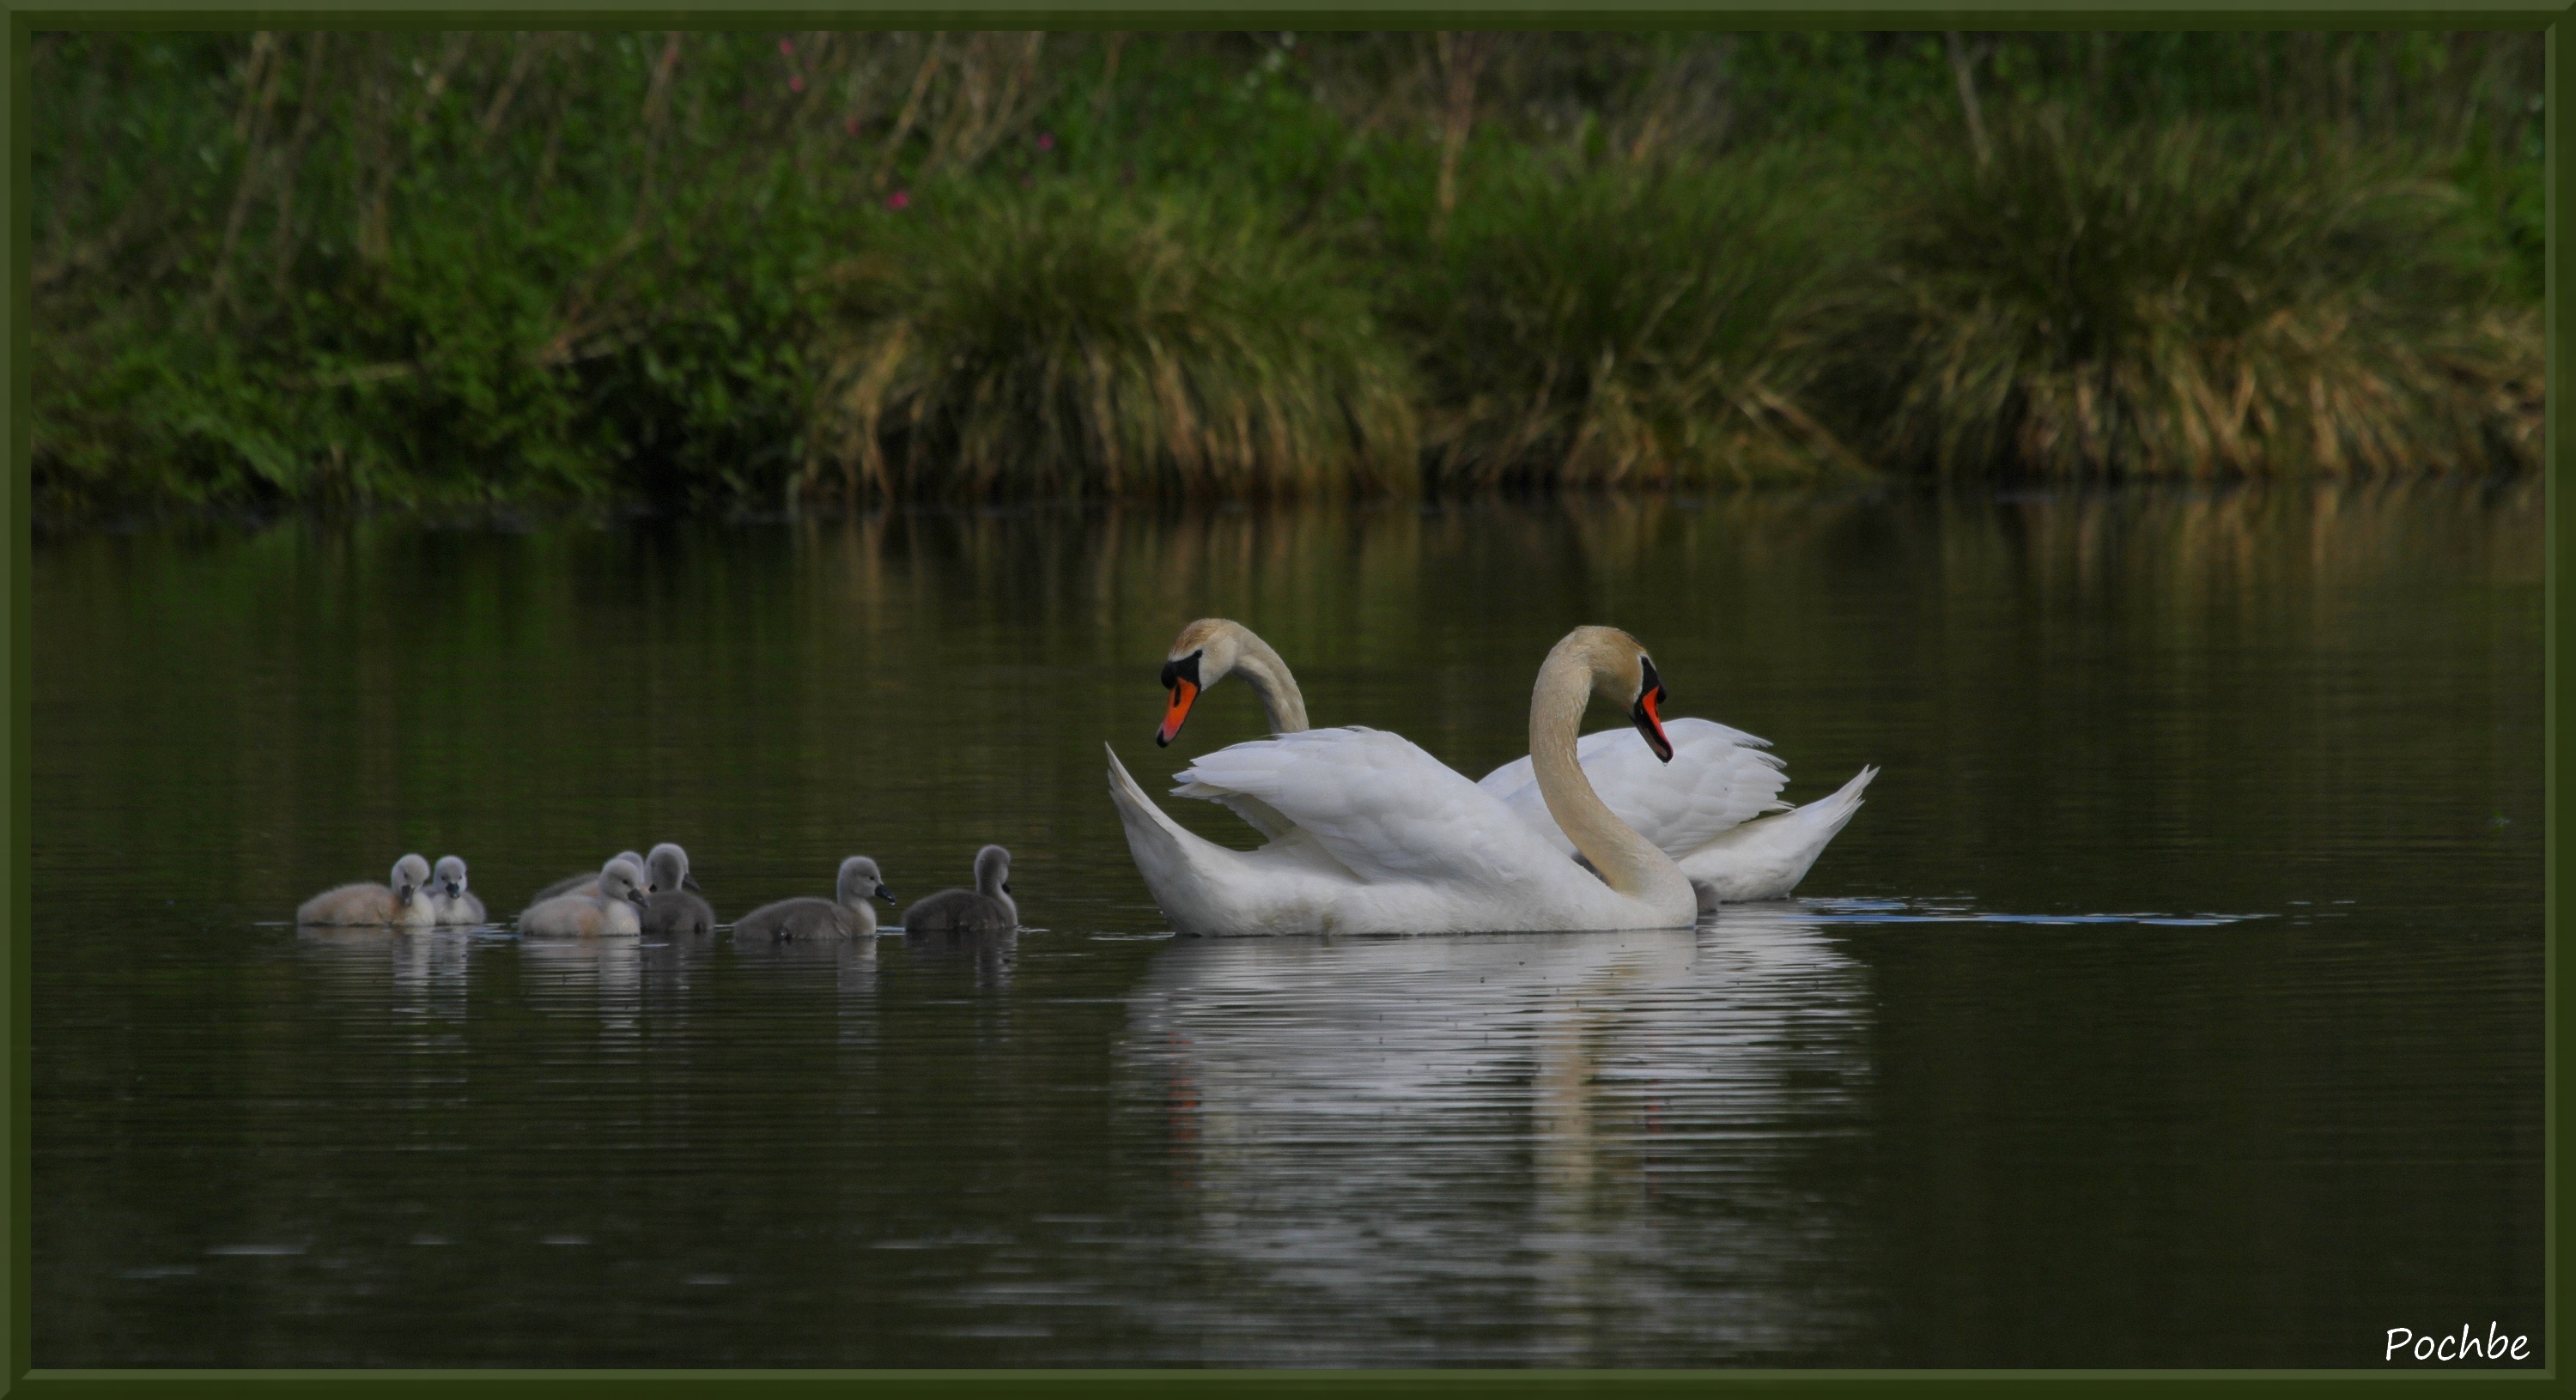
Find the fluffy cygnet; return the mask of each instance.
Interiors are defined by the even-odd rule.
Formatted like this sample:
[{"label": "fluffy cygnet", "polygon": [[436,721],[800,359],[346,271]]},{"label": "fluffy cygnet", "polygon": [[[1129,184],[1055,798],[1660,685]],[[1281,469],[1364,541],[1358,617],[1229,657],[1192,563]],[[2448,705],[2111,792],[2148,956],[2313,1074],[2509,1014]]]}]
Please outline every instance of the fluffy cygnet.
[{"label": "fluffy cygnet", "polygon": [[1010,856],[1006,849],[997,845],[985,845],[974,860],[975,889],[947,889],[921,900],[904,913],[905,932],[1006,932],[1018,928],[1017,906],[1010,894],[1009,878]]},{"label": "fluffy cygnet", "polygon": [[781,939],[869,935],[878,929],[875,911],[868,901],[873,896],[892,904],[896,896],[883,884],[878,863],[866,856],[851,856],[843,861],[838,871],[835,900],[807,897],[786,900],[763,906],[740,918],[733,927],[737,939]]},{"label": "fluffy cygnet", "polygon": [[640,933],[640,910],[645,898],[643,871],[623,857],[609,861],[598,876],[599,895],[565,894],[536,903],[519,916],[518,925],[521,934],[573,936],[604,935],[632,935]]},{"label": "fluffy cygnet", "polygon": [[438,860],[429,889],[435,912],[435,922],[441,925],[475,925],[487,922],[485,907],[478,897],[468,892],[467,864],[461,857],[450,855]]},{"label": "fluffy cygnet", "polygon": [[643,932],[650,935],[705,934],[711,932],[716,920],[710,904],[694,892],[700,887],[690,874],[687,853],[678,844],[665,842],[653,847],[647,866],[651,889],[641,916]]},{"label": "fluffy cygnet", "polygon": [[[562,895],[576,893],[596,897],[600,892],[598,885],[599,873],[595,871],[564,878],[540,890],[530,900],[531,906]],[[630,850],[619,852],[613,859],[627,861],[640,873],[646,869],[645,857]]]},{"label": "fluffy cygnet", "polygon": [[429,890],[431,872],[427,860],[416,854],[405,854],[392,867],[390,884],[359,883],[341,886],[315,896],[298,908],[297,923],[311,925],[379,925],[410,928],[431,926],[437,919],[437,911]]}]

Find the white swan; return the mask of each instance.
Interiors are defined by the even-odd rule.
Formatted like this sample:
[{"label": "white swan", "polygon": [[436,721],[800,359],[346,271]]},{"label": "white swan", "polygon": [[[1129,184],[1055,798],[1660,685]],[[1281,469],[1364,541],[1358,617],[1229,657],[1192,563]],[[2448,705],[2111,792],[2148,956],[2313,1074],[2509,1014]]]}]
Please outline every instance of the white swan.
[{"label": "white swan", "polygon": [[[1635,730],[1624,728],[1583,736],[1576,753],[1585,775],[1616,816],[1672,857],[1692,881],[1702,913],[1719,903],[1785,898],[1860,806],[1862,794],[1879,770],[1867,766],[1835,794],[1798,808],[1777,799],[1787,775],[1765,740],[1704,718],[1676,718],[1663,723],[1674,754],[1661,762]],[[1161,678],[1170,695],[1155,740],[1166,747],[1176,738],[1198,696],[1230,674],[1240,674],[1260,699],[1273,733],[1297,733],[1309,728],[1303,697],[1285,660],[1250,629],[1229,619],[1210,617],[1184,626],[1167,655]],[[1549,817],[1526,756],[1493,770],[1478,783],[1569,857],[1576,847]],[[1278,836],[1263,812],[1228,803],[1265,835]]]},{"label": "white swan", "polygon": [[1692,886],[1670,857],[1618,820],[1591,787],[1576,759],[1576,738],[1585,704],[1595,693],[1625,706],[1645,743],[1667,758],[1672,752],[1657,715],[1664,690],[1640,644],[1617,629],[1584,626],[1551,649],[1533,690],[1529,733],[1534,775],[1546,809],[1593,870],[1569,860],[1496,797],[1396,734],[1362,728],[1304,730],[1232,746],[1198,759],[1181,777],[1177,794],[1221,801],[1274,830],[1271,842],[1249,853],[1223,848],[1183,830],[1149,800],[1110,750],[1111,793],[1146,885],[1179,931],[1217,934],[1435,932],[1665,928],[1690,925],[1697,910]]}]

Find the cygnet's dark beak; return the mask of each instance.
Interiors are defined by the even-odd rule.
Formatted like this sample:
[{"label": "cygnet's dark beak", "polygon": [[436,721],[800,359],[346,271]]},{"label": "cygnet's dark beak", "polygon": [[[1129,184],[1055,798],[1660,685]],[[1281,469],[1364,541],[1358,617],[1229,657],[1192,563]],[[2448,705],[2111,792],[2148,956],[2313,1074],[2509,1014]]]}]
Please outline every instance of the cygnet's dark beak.
[{"label": "cygnet's dark beak", "polygon": [[684,873],[681,882],[683,887],[689,890],[702,892],[702,888],[694,878],[693,874]]},{"label": "cygnet's dark beak", "polygon": [[446,883],[446,893],[452,898],[459,896],[463,893],[465,886],[462,880],[451,880]]},{"label": "cygnet's dark beak", "polygon": [[626,899],[640,907],[648,906],[649,900],[647,893],[639,889],[630,888]]},{"label": "cygnet's dark beak", "polygon": [[414,889],[410,884],[405,884],[398,887],[396,891],[397,899],[399,905],[406,907],[413,901]]},{"label": "cygnet's dark beak", "polygon": [[895,894],[885,885],[881,882],[875,885],[873,893],[875,897],[883,900],[891,905],[897,902]]},{"label": "cygnet's dark beak", "polygon": [[1002,882],[1001,889],[1006,894],[1011,893],[1011,884],[1007,879]]}]

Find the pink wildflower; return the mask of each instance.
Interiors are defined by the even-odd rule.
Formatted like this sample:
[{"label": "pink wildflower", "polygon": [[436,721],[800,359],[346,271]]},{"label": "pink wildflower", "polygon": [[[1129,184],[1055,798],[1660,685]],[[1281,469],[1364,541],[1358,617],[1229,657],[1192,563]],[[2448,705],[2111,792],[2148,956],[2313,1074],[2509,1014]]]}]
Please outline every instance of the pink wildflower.
[{"label": "pink wildflower", "polygon": [[908,207],[910,202],[908,190],[904,189],[898,189],[890,194],[884,201],[885,207],[890,210],[900,211]]},{"label": "pink wildflower", "polygon": [[789,86],[792,92],[802,92],[804,88],[804,79],[800,75],[791,77]]},{"label": "pink wildflower", "polygon": [[780,52],[784,55],[793,55],[794,49],[792,40],[781,39],[779,46]]},{"label": "pink wildflower", "polygon": [[860,123],[859,119],[855,114],[845,118],[844,127],[846,135],[855,137],[859,133]]},{"label": "pink wildflower", "polygon": [[1037,137],[1037,146],[1040,151],[1051,151],[1055,144],[1055,138],[1051,132],[1040,132]]}]

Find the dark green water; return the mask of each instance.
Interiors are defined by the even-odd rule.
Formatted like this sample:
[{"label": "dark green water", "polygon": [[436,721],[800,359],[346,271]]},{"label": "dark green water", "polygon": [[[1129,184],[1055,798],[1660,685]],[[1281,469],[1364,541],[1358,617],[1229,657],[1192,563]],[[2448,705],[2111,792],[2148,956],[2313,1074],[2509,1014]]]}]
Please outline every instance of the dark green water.
[{"label": "dark green water", "polygon": [[[2543,1327],[2541,493],[2530,484],[1932,498],[1912,496],[1171,514],[1024,511],[779,524],[441,529],[401,522],[47,536],[35,557],[34,1354],[39,1366],[1326,1364],[2376,1366],[2388,1331]],[[1673,703],[1774,739],[1803,801],[1874,762],[1886,771],[1793,901],[1728,910],[1691,933],[1319,941],[1171,939],[1143,891],[1105,793],[1102,739],[1148,782],[1260,724],[1240,684],[1211,694],[1174,753],[1152,749],[1163,648],[1202,612],[1247,620],[1296,664],[1317,721],[1397,728],[1471,774],[1515,756],[1538,658],[1573,623],[1623,624],[1653,648]],[[964,880],[978,842],[1009,844],[1027,931],[995,944],[885,940],[819,949],[516,940],[506,932],[298,934],[295,903],[411,851],[464,855],[495,914],[617,848],[680,840],[720,915],[827,887],[840,856],[872,853],[906,899]],[[1166,799],[1197,830],[1250,845],[1230,814]]]}]

